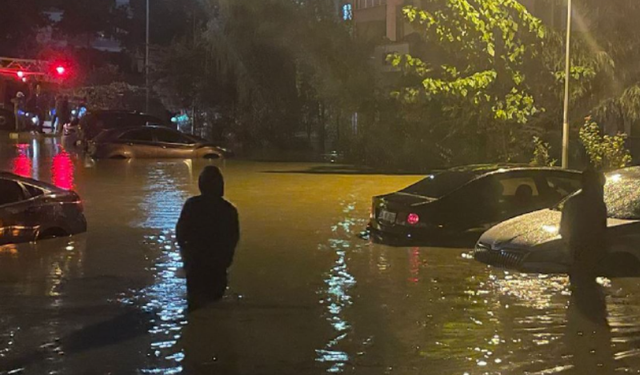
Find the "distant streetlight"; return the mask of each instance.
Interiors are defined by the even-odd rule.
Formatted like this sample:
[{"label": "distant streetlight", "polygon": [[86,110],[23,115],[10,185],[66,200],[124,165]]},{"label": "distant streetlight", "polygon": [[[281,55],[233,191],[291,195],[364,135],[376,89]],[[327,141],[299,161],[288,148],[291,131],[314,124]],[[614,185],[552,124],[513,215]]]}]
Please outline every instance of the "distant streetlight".
[{"label": "distant streetlight", "polygon": [[145,112],[149,114],[149,98],[150,94],[149,79],[149,48],[150,34],[149,36],[150,30],[150,0],[146,0],[146,28],[145,61],[145,73],[146,89]]},{"label": "distant streetlight", "polygon": [[572,0],[567,0],[567,20],[566,43],[566,53],[565,76],[564,110],[563,121],[563,131],[562,154],[562,169],[569,169],[569,130],[570,132],[569,121],[570,84],[571,62],[570,57],[572,14]]}]

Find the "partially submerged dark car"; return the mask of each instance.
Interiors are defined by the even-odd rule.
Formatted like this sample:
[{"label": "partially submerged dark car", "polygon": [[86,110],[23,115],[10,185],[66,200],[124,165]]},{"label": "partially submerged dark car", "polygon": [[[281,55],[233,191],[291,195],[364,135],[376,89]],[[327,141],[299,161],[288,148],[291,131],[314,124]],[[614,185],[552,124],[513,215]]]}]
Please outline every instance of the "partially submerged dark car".
[{"label": "partially submerged dark car", "polygon": [[119,129],[106,130],[89,142],[88,151],[93,158],[100,159],[160,158],[194,158],[217,159],[231,156],[231,152],[206,141],[168,128],[153,126]]},{"label": "partially submerged dark car", "polygon": [[[517,217],[497,225],[482,235],[477,244],[474,253],[475,259],[483,263],[526,273],[562,274],[568,272],[572,263],[568,247],[559,234],[563,202],[554,208],[541,210]],[[607,249],[609,253],[600,263],[599,275],[613,277],[640,277],[640,167],[632,167],[608,173],[605,188],[605,200],[608,210]]]},{"label": "partially submerged dark car", "polygon": [[77,193],[61,189],[51,185],[5,172],[0,172],[0,245],[20,243],[55,237],[67,236],[85,232],[88,228],[81,200]]},{"label": "partially submerged dark car", "polygon": [[533,168],[510,165],[494,166],[478,165],[450,169],[434,173],[414,184],[395,193],[374,197],[369,227],[373,241],[394,245],[417,244],[429,244],[433,241],[455,238],[475,241],[483,231],[495,224],[518,215],[544,208],[552,207],[565,197],[580,188],[580,173],[556,168]]}]

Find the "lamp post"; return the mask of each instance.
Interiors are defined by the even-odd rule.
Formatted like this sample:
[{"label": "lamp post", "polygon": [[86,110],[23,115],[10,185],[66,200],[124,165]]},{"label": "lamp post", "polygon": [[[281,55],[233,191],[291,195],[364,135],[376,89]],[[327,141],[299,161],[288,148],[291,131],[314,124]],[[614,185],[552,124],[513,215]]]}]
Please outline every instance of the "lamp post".
[{"label": "lamp post", "polygon": [[562,156],[562,169],[569,169],[569,133],[570,129],[569,124],[570,84],[571,63],[570,56],[572,15],[572,0],[567,0],[567,21],[566,44],[565,80],[564,104],[563,127]]},{"label": "lamp post", "polygon": [[150,34],[149,36],[150,30],[150,0],[146,0],[146,33],[145,56],[145,75],[146,89],[145,112],[149,114],[149,98],[150,94],[149,79],[149,48]]}]

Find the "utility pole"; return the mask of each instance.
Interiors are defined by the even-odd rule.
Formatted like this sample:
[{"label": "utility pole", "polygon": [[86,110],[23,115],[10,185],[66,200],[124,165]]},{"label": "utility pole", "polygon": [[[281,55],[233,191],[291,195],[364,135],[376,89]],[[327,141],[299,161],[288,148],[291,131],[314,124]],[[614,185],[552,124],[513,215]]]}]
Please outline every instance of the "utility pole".
[{"label": "utility pole", "polygon": [[564,107],[563,124],[562,158],[562,169],[569,169],[569,130],[570,132],[569,121],[570,87],[571,59],[571,37],[572,15],[572,0],[567,0],[567,21],[566,44],[566,54],[565,77]]},{"label": "utility pole", "polygon": [[149,55],[150,33],[150,0],[146,0],[146,28],[145,61],[145,73],[146,89],[145,112],[149,114],[149,99],[150,95],[149,78]]}]

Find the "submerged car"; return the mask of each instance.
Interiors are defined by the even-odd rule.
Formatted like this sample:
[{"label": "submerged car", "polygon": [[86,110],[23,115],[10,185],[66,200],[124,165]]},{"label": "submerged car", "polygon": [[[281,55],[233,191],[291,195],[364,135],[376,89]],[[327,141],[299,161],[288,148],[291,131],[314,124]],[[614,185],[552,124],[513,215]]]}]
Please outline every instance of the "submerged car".
[{"label": "submerged car", "polygon": [[52,185],[19,176],[6,172],[0,172],[0,245],[28,242],[43,239],[73,235],[85,232],[88,228],[81,200],[77,193],[61,189]]},{"label": "submerged car", "polygon": [[[564,274],[568,272],[572,262],[568,247],[559,234],[559,229],[563,202],[553,208],[542,210],[517,217],[497,225],[482,235],[474,250],[474,258],[482,263],[526,273]],[[607,246],[609,252],[600,264],[599,275],[613,277],[640,276],[640,167],[631,167],[606,174],[605,199],[608,211]]]},{"label": "submerged car", "polygon": [[117,110],[101,110],[97,111],[88,111],[82,118],[77,126],[69,126],[64,128],[64,134],[68,136],[72,135],[77,132],[78,141],[86,142],[91,140],[105,130],[116,129],[121,129],[137,127],[142,127],[151,125],[168,127],[169,123],[158,118],[147,114],[136,112]]},{"label": "submerged car", "polygon": [[93,158],[100,159],[160,158],[194,158],[217,159],[230,156],[231,152],[208,142],[202,139],[184,134],[178,131],[167,128],[154,126],[115,129],[104,131],[89,143],[88,151]]},{"label": "submerged car", "polygon": [[509,165],[497,166],[488,166],[480,165],[454,168],[431,174],[422,180],[395,193],[374,197],[369,226],[369,230],[374,241],[390,244],[424,243],[445,238],[459,237],[463,234],[470,236],[474,242],[484,230],[504,220],[529,212],[554,206],[565,197],[581,188],[580,173],[556,168],[534,168]]}]

